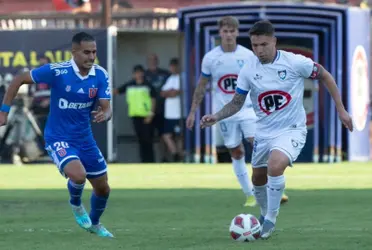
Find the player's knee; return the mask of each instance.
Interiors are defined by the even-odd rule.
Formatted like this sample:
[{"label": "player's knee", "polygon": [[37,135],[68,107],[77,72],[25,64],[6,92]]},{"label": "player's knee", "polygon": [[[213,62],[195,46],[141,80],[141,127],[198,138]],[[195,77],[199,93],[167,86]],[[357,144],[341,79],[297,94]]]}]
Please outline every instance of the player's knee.
[{"label": "player's knee", "polygon": [[283,175],[284,172],[286,168],[290,163],[290,161],[287,155],[279,150],[273,150],[270,155],[268,162],[268,174],[271,176],[278,176]]},{"label": "player's knee", "polygon": [[231,149],[230,148],[230,153],[232,158],[236,160],[239,160],[244,157],[245,152],[244,151],[243,147],[241,145],[235,148]]},{"label": "player's knee", "polygon": [[266,184],[267,182],[267,168],[253,168],[252,177],[252,181],[253,185],[258,186],[262,186]]},{"label": "player's knee", "polygon": [[107,196],[109,195],[111,190],[110,187],[107,182],[106,183],[102,183],[102,185],[100,185],[94,188],[94,193],[95,191],[96,195],[101,196]]},{"label": "player's knee", "polygon": [[74,160],[66,164],[65,168],[64,166],[64,171],[68,178],[72,181],[77,184],[81,184],[85,182],[86,180],[86,172],[84,168],[79,160]]}]

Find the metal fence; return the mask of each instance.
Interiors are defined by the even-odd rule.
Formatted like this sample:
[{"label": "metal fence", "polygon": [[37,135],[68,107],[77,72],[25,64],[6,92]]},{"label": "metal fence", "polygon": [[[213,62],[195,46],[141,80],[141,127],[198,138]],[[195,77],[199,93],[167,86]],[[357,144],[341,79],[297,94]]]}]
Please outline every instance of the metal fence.
[{"label": "metal fence", "polygon": [[[99,28],[103,27],[102,14],[98,13],[90,14],[80,14],[58,13],[52,12],[50,13],[21,13],[4,15],[0,15],[0,30],[25,30],[48,29],[58,29]],[[113,13],[112,16],[112,24],[120,29],[137,30],[177,30],[178,24],[178,20],[175,13],[160,13],[153,11],[129,11],[131,12]]]}]

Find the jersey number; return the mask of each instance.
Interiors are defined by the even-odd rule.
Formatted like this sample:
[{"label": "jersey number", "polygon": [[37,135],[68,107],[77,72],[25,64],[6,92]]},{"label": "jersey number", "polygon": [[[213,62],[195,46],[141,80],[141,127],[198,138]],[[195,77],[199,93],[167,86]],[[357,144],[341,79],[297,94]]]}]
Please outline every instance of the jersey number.
[{"label": "jersey number", "polygon": [[52,145],[55,147],[56,151],[59,151],[65,148],[69,148],[69,146],[67,142],[61,141],[63,142],[56,142]]}]

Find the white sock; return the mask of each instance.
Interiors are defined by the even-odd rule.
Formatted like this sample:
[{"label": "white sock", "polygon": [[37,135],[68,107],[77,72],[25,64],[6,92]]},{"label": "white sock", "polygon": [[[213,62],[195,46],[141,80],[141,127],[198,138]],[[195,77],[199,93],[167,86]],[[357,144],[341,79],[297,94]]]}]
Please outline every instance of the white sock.
[{"label": "white sock", "polygon": [[268,177],[268,183],[267,187],[268,201],[267,213],[265,219],[269,220],[274,223],[276,223],[276,219],[279,213],[281,199],[284,191],[285,185],[285,179],[284,175],[283,175],[275,177],[269,176]]},{"label": "white sock", "polygon": [[267,205],[268,201],[267,196],[267,185],[262,185],[264,186],[254,186],[254,193],[256,200],[260,207],[261,213],[261,215],[265,217],[267,213]]},{"label": "white sock", "polygon": [[249,180],[248,173],[245,161],[245,157],[242,158],[238,160],[234,159],[232,159],[233,167],[235,174],[240,184],[243,191],[246,196],[250,196],[253,195],[253,187],[251,181]]}]

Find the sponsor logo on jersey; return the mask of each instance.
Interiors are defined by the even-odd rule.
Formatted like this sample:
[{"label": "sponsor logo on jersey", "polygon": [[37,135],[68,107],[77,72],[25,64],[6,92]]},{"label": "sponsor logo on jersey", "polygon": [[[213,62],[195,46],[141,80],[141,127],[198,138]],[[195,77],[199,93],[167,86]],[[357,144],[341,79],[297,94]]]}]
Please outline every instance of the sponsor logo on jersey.
[{"label": "sponsor logo on jersey", "polygon": [[97,90],[99,89],[95,88],[89,88],[89,98],[92,98],[96,97],[97,93]]},{"label": "sponsor logo on jersey", "polygon": [[59,100],[58,107],[61,109],[82,109],[91,107],[93,105],[93,101],[84,103],[72,102],[67,102],[69,101],[63,98],[60,98]]},{"label": "sponsor logo on jersey", "polygon": [[223,92],[227,94],[234,94],[237,85],[237,81],[238,75],[236,74],[228,74],[223,76],[219,79],[219,80],[217,84],[218,86],[222,91]]},{"label": "sponsor logo on jersey", "polygon": [[55,76],[64,75],[62,74],[67,74],[68,72],[68,70],[66,69],[56,69],[54,70],[55,72]]},{"label": "sponsor logo on jersey", "polygon": [[369,94],[369,82],[368,75],[369,69],[367,55],[365,50],[363,46],[357,46],[354,52],[353,57],[351,73],[351,103],[352,111],[354,122],[354,126],[356,130],[361,131],[365,128],[368,118]]},{"label": "sponsor logo on jersey", "polygon": [[281,80],[285,80],[285,79],[287,75],[287,71],[285,70],[281,70],[277,72],[279,77]]},{"label": "sponsor logo on jersey", "polygon": [[258,96],[258,100],[259,106],[262,111],[268,115],[275,111],[280,110],[284,108],[290,103],[291,99],[291,98],[290,94],[283,91],[275,90],[273,91],[268,91],[263,93]]}]

